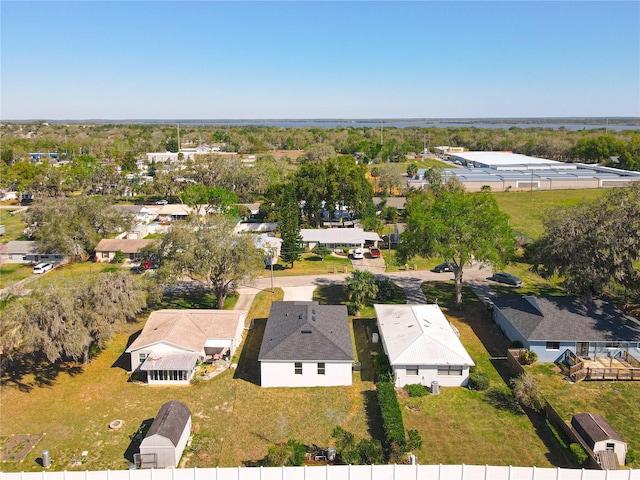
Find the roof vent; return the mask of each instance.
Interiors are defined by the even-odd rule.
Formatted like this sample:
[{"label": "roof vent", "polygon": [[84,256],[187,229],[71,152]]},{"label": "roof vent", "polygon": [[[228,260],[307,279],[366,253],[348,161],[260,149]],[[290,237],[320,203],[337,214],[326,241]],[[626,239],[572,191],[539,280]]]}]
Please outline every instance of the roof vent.
[{"label": "roof vent", "polygon": [[314,314],[312,317],[312,321],[316,321],[316,318]]},{"label": "roof vent", "polygon": [[298,318],[302,320],[303,318],[303,314],[299,314]]},{"label": "roof vent", "polygon": [[310,330],[301,330],[301,333],[304,334],[310,334],[313,332]]}]

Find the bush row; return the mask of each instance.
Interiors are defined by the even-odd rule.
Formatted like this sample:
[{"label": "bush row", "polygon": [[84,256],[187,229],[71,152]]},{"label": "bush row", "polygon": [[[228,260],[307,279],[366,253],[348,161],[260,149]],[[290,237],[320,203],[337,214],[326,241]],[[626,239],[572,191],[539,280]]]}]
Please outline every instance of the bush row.
[{"label": "bush row", "polygon": [[386,439],[387,447],[394,444],[405,445],[405,430],[402,418],[402,414],[395,389],[394,383],[389,382],[380,382],[376,384],[377,390],[377,395],[381,413]]}]

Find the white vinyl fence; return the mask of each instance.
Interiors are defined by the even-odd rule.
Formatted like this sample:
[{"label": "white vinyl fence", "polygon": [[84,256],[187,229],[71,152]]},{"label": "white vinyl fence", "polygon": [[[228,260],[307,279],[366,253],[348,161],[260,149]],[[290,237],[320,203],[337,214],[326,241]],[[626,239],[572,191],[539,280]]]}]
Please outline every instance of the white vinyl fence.
[{"label": "white vinyl fence", "polygon": [[640,470],[625,470],[607,471],[599,470],[495,466],[449,465],[385,465],[365,466],[352,466],[265,467],[140,470],[104,471],[24,472],[0,472],[0,480],[640,480]]}]

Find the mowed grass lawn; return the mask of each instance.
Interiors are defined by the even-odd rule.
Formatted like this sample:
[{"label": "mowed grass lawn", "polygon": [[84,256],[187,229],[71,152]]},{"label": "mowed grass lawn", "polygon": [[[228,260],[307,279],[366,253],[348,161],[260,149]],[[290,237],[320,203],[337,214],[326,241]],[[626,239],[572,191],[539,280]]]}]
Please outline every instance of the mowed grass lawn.
[{"label": "mowed grass lawn", "polygon": [[635,454],[636,461],[626,466],[636,469],[640,468],[640,406],[640,382],[608,382],[586,381],[574,384],[566,381],[555,365],[547,364],[535,364],[527,368],[541,387],[544,394],[548,400],[566,421],[570,422],[572,415],[576,413],[589,412],[603,415],[610,424],[625,440],[628,444],[628,448]]},{"label": "mowed grass lawn", "polygon": [[[183,401],[192,411],[194,440],[183,460],[182,466],[189,467],[254,465],[264,458],[270,445],[291,439],[326,448],[330,444],[332,428],[339,425],[355,434],[357,438],[369,437],[370,415],[367,410],[374,386],[372,380],[362,381],[359,373],[355,373],[352,387],[276,389],[263,389],[258,385],[257,356],[261,341],[268,300],[262,299],[255,314],[264,319],[256,321],[256,327],[247,333],[238,369],[226,371],[208,382],[184,387],[149,387],[128,382],[128,376],[123,369],[114,366],[125,349],[130,335],[141,328],[143,324],[133,325],[129,331],[120,333],[92,363],[86,366],[68,365],[58,371],[47,369],[40,371],[37,379],[30,375],[16,381],[4,381],[0,394],[2,409],[0,429],[3,435],[18,433],[47,433],[22,463],[2,463],[3,471],[41,470],[36,460],[44,449],[49,450],[56,470],[93,469],[123,469],[129,465],[131,438],[145,420],[153,419],[162,404],[171,400]],[[84,450],[89,452],[86,462],[80,467],[73,467],[71,463]],[[124,426],[119,430],[110,430],[107,425],[115,419],[124,420]]]},{"label": "mowed grass lawn", "polygon": [[[334,268],[337,273],[344,273],[344,269],[347,269],[349,274],[353,269],[352,264],[349,258],[345,256],[329,255],[323,258],[312,253],[303,253],[299,261],[294,262],[293,268],[290,268],[289,264],[284,264],[281,259],[274,268],[274,276],[319,275],[334,273]],[[266,268],[261,276],[266,277],[270,276],[270,269]]]},{"label": "mowed grass lawn", "polygon": [[603,196],[607,189],[585,189],[581,190],[564,190],[521,192],[498,192],[494,194],[501,210],[509,215],[511,219],[511,226],[516,230],[536,240],[544,231],[542,222],[547,211],[555,207],[567,207],[594,200]]}]

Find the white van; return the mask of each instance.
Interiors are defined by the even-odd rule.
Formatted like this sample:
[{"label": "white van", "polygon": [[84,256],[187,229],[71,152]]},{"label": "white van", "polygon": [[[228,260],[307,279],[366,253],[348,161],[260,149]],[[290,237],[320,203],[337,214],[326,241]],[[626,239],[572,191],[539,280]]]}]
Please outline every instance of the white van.
[{"label": "white van", "polygon": [[53,265],[49,263],[41,263],[39,264],[38,264],[34,267],[33,272],[35,274],[43,274],[52,269]]}]

